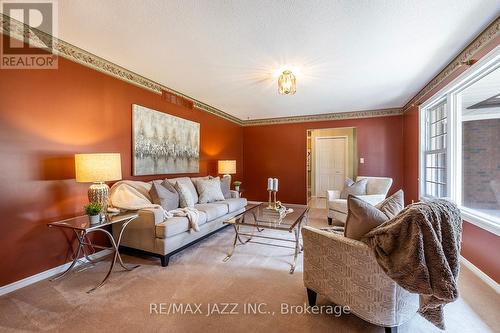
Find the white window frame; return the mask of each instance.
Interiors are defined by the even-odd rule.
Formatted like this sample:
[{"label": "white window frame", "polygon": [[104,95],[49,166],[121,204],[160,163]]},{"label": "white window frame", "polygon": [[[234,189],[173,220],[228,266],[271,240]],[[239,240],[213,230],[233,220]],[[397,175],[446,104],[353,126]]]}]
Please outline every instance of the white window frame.
[{"label": "white window frame", "polygon": [[500,46],[497,47],[480,60],[439,91],[419,107],[419,195],[420,199],[429,199],[424,196],[425,190],[425,173],[426,129],[425,117],[428,110],[446,99],[447,119],[447,184],[448,198],[457,203],[460,207],[463,219],[495,234],[500,236],[500,219],[485,214],[470,208],[461,206],[462,198],[462,172],[461,168],[462,154],[462,125],[461,112],[456,112],[461,109],[461,95],[462,91],[482,78],[492,72],[500,68]]},{"label": "white window frame", "polygon": [[448,148],[450,143],[449,134],[450,121],[449,108],[449,104],[447,99],[445,95],[445,97],[437,98],[433,99],[432,103],[427,104],[425,108],[420,110],[420,123],[421,121],[420,130],[420,159],[419,191],[419,195],[424,198],[431,199],[431,197],[426,197],[422,194],[426,193],[426,177],[425,173],[426,167],[426,155],[430,154],[427,148],[427,132],[428,128],[427,123],[427,115],[429,110],[444,102],[446,103],[447,121],[446,149],[447,165],[446,171],[447,175],[446,180],[446,187],[447,193],[450,193],[450,183],[449,170],[450,162],[449,150]]}]

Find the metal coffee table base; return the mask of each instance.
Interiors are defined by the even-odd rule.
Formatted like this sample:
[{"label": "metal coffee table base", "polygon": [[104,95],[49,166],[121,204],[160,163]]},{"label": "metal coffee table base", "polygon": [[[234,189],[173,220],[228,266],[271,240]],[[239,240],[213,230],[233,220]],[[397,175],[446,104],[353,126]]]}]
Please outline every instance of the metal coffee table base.
[{"label": "metal coffee table base", "polygon": [[[293,230],[288,232],[292,233],[293,231],[295,237],[293,239],[274,237],[267,236],[255,234],[255,231],[262,232],[265,228],[253,227],[252,233],[245,233],[240,231],[240,224],[237,222],[232,224],[235,231],[235,235],[232,248],[227,256],[222,261],[227,262],[232,256],[238,242],[243,245],[250,242],[265,245],[278,247],[285,248],[294,249],[294,254],[293,261],[289,273],[293,274],[295,269],[297,260],[299,253],[301,253],[303,249],[302,245],[300,243],[300,235],[301,221]],[[253,238],[260,238],[294,243],[294,246],[288,246],[277,244],[254,241]],[[242,240],[241,236],[245,236],[248,237],[244,240]],[[238,219],[242,219],[245,217],[243,216]]]},{"label": "metal coffee table base", "polygon": [[[110,276],[117,260],[117,258],[119,263],[126,271],[131,271],[141,265],[137,265],[129,267],[123,263],[123,261],[118,250],[124,230],[129,223],[135,219],[135,217],[125,222],[121,227],[120,234],[116,243],[111,233],[104,229],[98,228],[87,231],[74,229],[78,242],[78,246],[75,250],[72,256],[73,261],[69,267],[65,271],[49,280],[51,281],[55,281],[60,279],[67,275],[76,265],[80,260],[80,255],[83,255],[90,264],[95,264],[94,260],[90,259],[86,247],[89,247],[94,254],[96,249],[113,249],[113,258],[107,273],[102,281],[95,287],[87,291],[87,293],[91,293],[106,283]],[[97,231],[103,232],[109,239],[111,243],[112,247],[105,247],[93,244],[88,238],[88,235]]]}]

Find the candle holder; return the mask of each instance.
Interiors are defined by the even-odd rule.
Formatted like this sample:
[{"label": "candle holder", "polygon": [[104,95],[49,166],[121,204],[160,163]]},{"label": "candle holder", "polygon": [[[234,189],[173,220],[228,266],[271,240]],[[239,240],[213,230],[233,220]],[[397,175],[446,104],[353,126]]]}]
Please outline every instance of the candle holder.
[{"label": "candle holder", "polygon": [[268,178],[267,184],[268,198],[268,204],[267,209],[277,210],[277,197],[278,183],[278,179],[276,178]]},{"label": "candle holder", "polygon": [[268,200],[268,207],[266,208],[271,209],[273,208],[272,203],[272,192],[273,192],[272,190],[268,190],[268,195],[269,193]]},{"label": "candle holder", "polygon": [[277,208],[277,191],[269,190],[268,191],[268,204],[267,209],[271,209],[276,210]]}]

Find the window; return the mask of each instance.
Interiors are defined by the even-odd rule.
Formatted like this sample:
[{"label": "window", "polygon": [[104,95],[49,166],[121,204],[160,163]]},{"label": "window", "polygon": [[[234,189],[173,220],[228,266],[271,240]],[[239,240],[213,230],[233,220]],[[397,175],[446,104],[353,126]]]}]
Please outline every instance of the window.
[{"label": "window", "polygon": [[465,89],[457,96],[461,107],[461,132],[462,140],[461,144],[462,206],[482,214],[491,216],[500,219],[500,101],[497,97],[500,91],[500,68],[483,77]]},{"label": "window", "polygon": [[447,179],[446,174],[447,156],[447,152],[446,148],[447,144],[447,106],[446,100],[441,102],[437,105],[428,109],[425,114],[425,128],[426,134],[424,160],[424,182],[425,180],[424,192],[426,197],[443,197],[447,196]]},{"label": "window", "polygon": [[420,162],[420,197],[435,198],[449,197],[460,206],[465,219],[500,235],[500,46],[492,53],[470,68],[458,78],[420,107]]}]

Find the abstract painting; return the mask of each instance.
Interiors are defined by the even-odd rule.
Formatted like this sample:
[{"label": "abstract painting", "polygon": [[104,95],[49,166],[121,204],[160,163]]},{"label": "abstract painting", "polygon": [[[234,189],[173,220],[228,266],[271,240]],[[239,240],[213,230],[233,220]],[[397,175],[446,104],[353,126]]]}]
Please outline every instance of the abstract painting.
[{"label": "abstract painting", "polygon": [[184,173],[199,173],[200,124],[134,104],[132,110],[132,118],[133,169],[133,176]]}]

